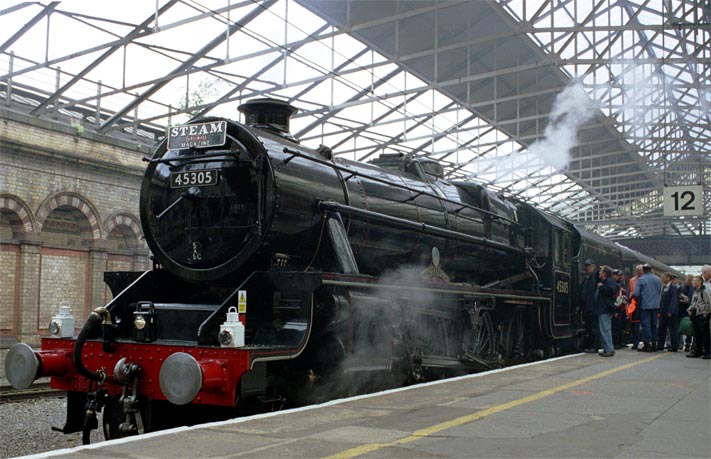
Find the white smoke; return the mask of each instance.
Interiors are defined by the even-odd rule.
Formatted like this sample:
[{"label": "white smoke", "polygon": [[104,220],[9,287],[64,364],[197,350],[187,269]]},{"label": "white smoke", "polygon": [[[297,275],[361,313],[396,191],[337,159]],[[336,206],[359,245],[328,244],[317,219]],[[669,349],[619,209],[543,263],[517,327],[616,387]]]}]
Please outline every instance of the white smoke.
[{"label": "white smoke", "polygon": [[557,95],[549,116],[549,122],[544,131],[544,138],[529,146],[528,151],[537,155],[557,170],[565,169],[569,161],[569,150],[577,144],[577,132],[581,125],[590,120],[595,114],[597,107],[588,96],[579,82],[575,81]]},{"label": "white smoke", "polygon": [[380,277],[377,288],[368,294],[352,295],[349,300],[354,319],[350,347],[343,360],[330,362],[334,366],[326,377],[319,381],[317,388],[311,396],[318,402],[334,397],[351,396],[387,389],[403,385],[406,381],[406,375],[396,372],[389,374],[382,369],[390,365],[389,345],[393,328],[404,327],[411,331],[399,330],[410,338],[409,346],[417,346],[417,328],[410,330],[413,324],[425,322],[433,318],[421,312],[430,309],[435,300],[433,293],[427,290],[399,288],[407,285],[414,286],[422,285],[421,274],[426,266],[403,266],[394,271],[386,271]]}]

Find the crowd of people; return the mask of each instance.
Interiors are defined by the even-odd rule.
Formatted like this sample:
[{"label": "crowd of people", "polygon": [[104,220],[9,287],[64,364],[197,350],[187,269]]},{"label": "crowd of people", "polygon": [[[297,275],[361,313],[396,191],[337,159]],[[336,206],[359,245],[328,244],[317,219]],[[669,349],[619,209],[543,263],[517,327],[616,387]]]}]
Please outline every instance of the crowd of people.
[{"label": "crowd of people", "polygon": [[584,347],[586,353],[598,352],[601,357],[613,357],[616,350],[631,344],[631,349],[643,352],[661,351],[676,352],[683,349],[689,358],[711,359],[711,265],[702,266],[701,275],[688,275],[683,279],[677,279],[671,272],[665,272],[659,277],[653,273],[650,264],[637,265],[635,276],[627,283],[623,272],[604,265],[598,268],[593,260],[589,259],[584,261],[585,275],[580,287],[580,303],[586,329]]}]

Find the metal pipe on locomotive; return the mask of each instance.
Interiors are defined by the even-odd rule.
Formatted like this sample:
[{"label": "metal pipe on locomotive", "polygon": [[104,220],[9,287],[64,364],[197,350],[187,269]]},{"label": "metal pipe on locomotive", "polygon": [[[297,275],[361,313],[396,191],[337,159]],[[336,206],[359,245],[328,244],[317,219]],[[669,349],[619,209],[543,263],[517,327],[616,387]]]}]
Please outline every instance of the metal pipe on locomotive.
[{"label": "metal pipe on locomotive", "polygon": [[576,347],[582,329],[575,300],[579,257],[592,251],[599,260],[628,269],[643,256],[605,241],[523,203],[508,201],[474,183],[447,181],[438,162],[388,153],[367,164],[337,158],[329,148],[307,149],[289,134],[289,119],[296,109],[281,101],[260,98],[241,105],[246,124],[210,117],[172,128],[149,161],[141,189],[140,214],[144,235],[155,260],[154,269],[141,273],[105,273],[114,298],[93,313],[76,338],[59,333],[42,339],[42,350],[36,352],[22,343],[12,348],[5,363],[9,381],[16,387],[27,387],[37,377],[52,376],[51,386],[68,392],[66,433],[96,429],[99,411],[107,439],[166,427],[322,399],[334,392],[355,390],[355,380],[375,385],[385,377],[396,383],[494,367],[512,361],[548,356]]}]

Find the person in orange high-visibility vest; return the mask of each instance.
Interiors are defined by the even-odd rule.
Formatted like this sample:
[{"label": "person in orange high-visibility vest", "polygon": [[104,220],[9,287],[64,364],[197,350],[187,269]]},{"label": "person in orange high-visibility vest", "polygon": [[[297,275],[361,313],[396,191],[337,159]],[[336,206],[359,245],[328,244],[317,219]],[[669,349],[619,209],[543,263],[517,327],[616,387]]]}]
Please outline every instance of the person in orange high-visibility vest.
[{"label": "person in orange high-visibility vest", "polygon": [[635,298],[632,298],[637,281],[644,273],[642,265],[636,265],[636,276],[630,279],[629,285],[628,296],[630,300],[628,310],[633,312],[628,315],[631,330],[632,346],[632,350],[637,350],[640,338],[640,312]]}]

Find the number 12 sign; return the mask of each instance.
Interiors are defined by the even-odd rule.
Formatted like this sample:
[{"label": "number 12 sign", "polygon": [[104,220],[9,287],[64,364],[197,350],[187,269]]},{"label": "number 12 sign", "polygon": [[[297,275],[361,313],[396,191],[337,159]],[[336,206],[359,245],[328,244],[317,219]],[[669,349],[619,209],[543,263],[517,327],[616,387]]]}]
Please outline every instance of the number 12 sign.
[{"label": "number 12 sign", "polygon": [[700,185],[691,185],[687,186],[670,186],[664,187],[663,202],[665,216],[699,216],[704,215],[704,210],[703,187]]}]

